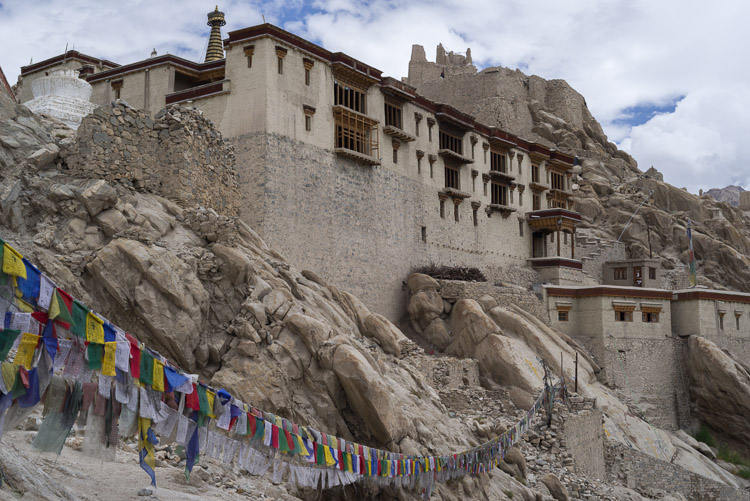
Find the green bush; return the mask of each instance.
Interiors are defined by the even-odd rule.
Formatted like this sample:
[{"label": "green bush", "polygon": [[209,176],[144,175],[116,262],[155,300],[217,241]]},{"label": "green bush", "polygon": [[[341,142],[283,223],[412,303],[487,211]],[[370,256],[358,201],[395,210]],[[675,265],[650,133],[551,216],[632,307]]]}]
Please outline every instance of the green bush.
[{"label": "green bush", "polygon": [[509,490],[505,490],[504,493],[509,499],[513,499],[513,495],[514,495],[513,491]]},{"label": "green bush", "polygon": [[738,475],[739,476],[744,479],[750,480],[750,469],[748,468],[740,468]]},{"label": "green bush", "polygon": [[706,425],[701,425],[700,429],[694,434],[694,438],[699,441],[704,443],[709,446],[714,447],[716,444],[715,440],[709,429]]}]

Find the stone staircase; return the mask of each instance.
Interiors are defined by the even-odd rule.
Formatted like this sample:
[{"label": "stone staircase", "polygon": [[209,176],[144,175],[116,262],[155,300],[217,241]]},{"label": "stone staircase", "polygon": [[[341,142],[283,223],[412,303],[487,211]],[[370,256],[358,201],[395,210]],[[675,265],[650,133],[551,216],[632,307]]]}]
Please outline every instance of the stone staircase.
[{"label": "stone staircase", "polygon": [[619,260],[625,259],[625,247],[623,243],[608,239],[597,237],[588,231],[584,230],[578,230],[576,234],[576,257],[582,261],[583,265],[583,274],[585,278],[592,285],[602,283],[602,276],[603,266],[606,261]]}]

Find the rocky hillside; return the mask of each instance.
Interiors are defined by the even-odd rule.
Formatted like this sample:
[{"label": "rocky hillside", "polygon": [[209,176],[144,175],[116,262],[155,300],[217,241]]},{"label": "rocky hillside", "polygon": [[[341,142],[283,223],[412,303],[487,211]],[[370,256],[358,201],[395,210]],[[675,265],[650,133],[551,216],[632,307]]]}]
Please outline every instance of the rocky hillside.
[{"label": "rocky hillside", "polygon": [[[560,374],[559,353],[563,353],[567,379],[572,377],[574,350],[571,342],[522,309],[469,300],[446,305],[430,277],[415,275],[407,281],[412,295],[409,308],[416,329],[439,345],[437,353],[428,355],[385,318],[368,310],[357,298],[320,279],[313,270],[299,270],[263,242],[253,230],[237,218],[179,200],[173,201],[130,179],[80,177],[79,156],[103,147],[94,136],[75,136],[58,123],[35,116],[22,107],[0,124],[0,236],[76,297],[187,369],[264,410],[363,444],[409,454],[448,453],[467,449],[499,435],[525,414],[542,386],[540,356],[550,361],[551,370]],[[569,453],[555,437],[555,429],[543,425],[508,458],[509,467],[439,485],[435,494],[441,499],[568,499],[569,492],[591,499],[644,499],[621,486],[577,475]],[[743,484],[682,440],[633,416],[628,406],[596,379],[596,365],[585,359],[579,371],[580,401],[598,402],[610,440],[698,474],[730,490]],[[326,499],[416,499],[417,493],[371,483],[334,488],[323,494]],[[205,140],[222,149],[212,134],[191,133],[213,127],[194,109],[172,108],[159,117],[173,130],[186,130],[195,141]],[[123,102],[84,120],[118,123],[118,117],[139,115]],[[317,495],[291,486],[280,486],[275,495],[312,499]],[[0,465],[11,479],[24,478],[17,464],[0,456]],[[67,483],[64,476],[58,482],[79,490],[66,497],[87,497],[80,482]],[[175,157],[167,164],[149,163],[168,172],[185,166]],[[115,484],[101,486],[100,495],[119,499]],[[464,374],[455,381],[445,378],[458,366]],[[23,479],[9,487],[23,490]],[[222,158],[233,160],[230,150]]]},{"label": "rocky hillside", "polygon": [[740,193],[745,191],[741,186],[731,185],[724,188],[712,188],[704,193],[712,197],[718,201],[726,203],[734,207],[738,207],[740,200]]},{"label": "rocky hillside", "polygon": [[[652,253],[660,258],[675,288],[687,285],[684,269],[688,261],[686,230],[687,220],[693,220],[695,250],[700,283],[718,288],[727,287],[742,291],[750,291],[750,225],[741,211],[706,194],[697,196],[664,182],[660,173],[652,168],[645,172],[641,171],[632,157],[608,140],[601,127],[587,107],[584,97],[562,80],[549,80],[501,67],[491,67],[478,72],[460,56],[451,54],[445,59],[443,69],[434,70],[436,63],[428,62],[419,46],[414,47],[407,82],[416,87],[418,92],[435,101],[448,103],[490,125],[498,126],[522,137],[541,142],[578,157],[582,164],[574,169],[574,186],[576,206],[585,218],[581,234],[613,241],[621,235],[629,257],[638,257]],[[648,200],[625,230],[628,221],[644,199]]]}]

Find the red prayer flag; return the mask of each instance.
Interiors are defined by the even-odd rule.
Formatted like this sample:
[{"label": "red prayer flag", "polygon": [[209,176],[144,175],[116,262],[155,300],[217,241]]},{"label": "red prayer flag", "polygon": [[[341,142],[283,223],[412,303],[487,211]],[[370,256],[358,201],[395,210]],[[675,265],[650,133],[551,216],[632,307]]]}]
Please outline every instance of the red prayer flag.
[{"label": "red prayer flag", "polygon": [[274,449],[278,449],[279,447],[279,429],[276,425],[272,425],[272,444],[271,444]]},{"label": "red prayer flag", "polygon": [[255,416],[253,416],[249,411],[247,414],[248,420],[248,424],[250,428],[250,435],[251,437],[255,435],[256,431],[256,423]]},{"label": "red prayer flag", "polygon": [[134,337],[129,334],[126,334],[126,339],[130,342],[131,346],[130,355],[130,370],[131,376],[135,379],[140,379],[140,366],[141,352],[138,346],[138,342]]},{"label": "red prayer flag", "polygon": [[339,450],[337,451],[338,455],[338,459],[339,469],[343,471],[345,468],[343,453],[341,450]]},{"label": "red prayer flag", "polygon": [[195,411],[200,411],[200,406],[199,399],[197,389],[195,384],[193,384],[193,389],[192,393],[186,395],[186,399],[185,403],[187,407]]},{"label": "red prayer flag", "polygon": [[286,438],[288,446],[289,446],[289,452],[294,452],[295,450],[296,444],[296,440],[293,439],[291,434],[288,430],[284,429],[284,434]]}]

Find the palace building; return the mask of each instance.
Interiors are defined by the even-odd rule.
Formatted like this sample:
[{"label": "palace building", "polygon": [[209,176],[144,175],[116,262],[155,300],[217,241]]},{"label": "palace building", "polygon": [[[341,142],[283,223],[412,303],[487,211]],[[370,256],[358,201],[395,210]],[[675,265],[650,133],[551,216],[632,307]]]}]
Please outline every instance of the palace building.
[{"label": "palace building", "polygon": [[445,103],[434,102],[419,95],[413,87],[343,53],[332,52],[268,23],[231,32],[221,41],[224,14],[217,9],[207,14],[211,32],[205,62],[197,63],[168,53],[121,65],[73,51],[21,68],[18,97],[22,103],[31,100],[30,83],[56,69],[73,69],[92,86],[91,102],[102,105],[119,98],[156,115],[165,106],[178,103],[198,107],[235,146],[238,174],[243,195],[241,217],[298,267],[310,269],[359,296],[372,308],[395,320],[403,314],[402,280],[417,266],[431,264],[478,267],[492,280],[539,282],[580,286],[584,280],[575,248],[575,230],[581,218],[570,200],[573,157],[483,123]]}]

